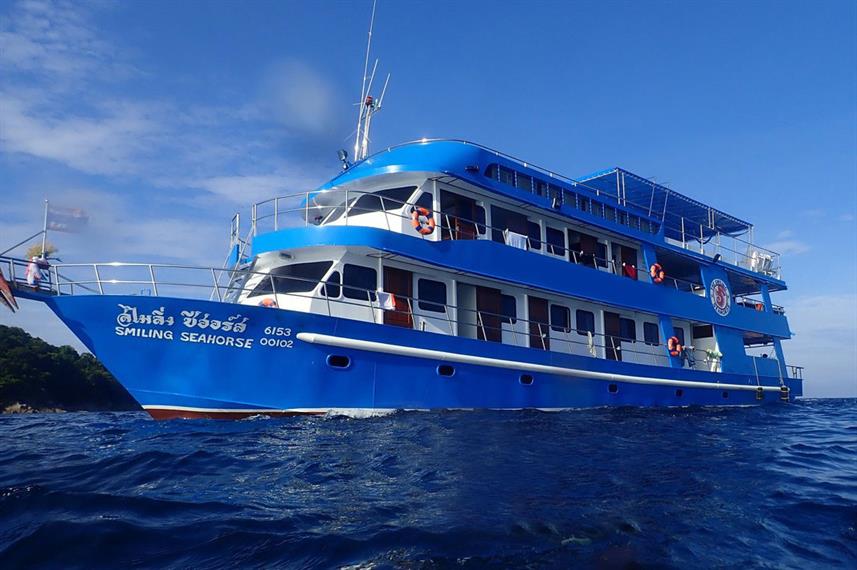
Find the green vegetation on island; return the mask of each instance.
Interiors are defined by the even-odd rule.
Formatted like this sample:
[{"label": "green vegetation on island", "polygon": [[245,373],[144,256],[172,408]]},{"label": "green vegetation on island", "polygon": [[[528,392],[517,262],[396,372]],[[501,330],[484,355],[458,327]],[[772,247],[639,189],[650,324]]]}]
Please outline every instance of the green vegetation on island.
[{"label": "green vegetation on island", "polygon": [[57,410],[77,411],[84,410],[101,411],[136,410],[140,407],[95,357],[88,353],[80,354],[70,346],[54,346],[30,335],[20,328],[0,325],[0,411],[15,412]]}]

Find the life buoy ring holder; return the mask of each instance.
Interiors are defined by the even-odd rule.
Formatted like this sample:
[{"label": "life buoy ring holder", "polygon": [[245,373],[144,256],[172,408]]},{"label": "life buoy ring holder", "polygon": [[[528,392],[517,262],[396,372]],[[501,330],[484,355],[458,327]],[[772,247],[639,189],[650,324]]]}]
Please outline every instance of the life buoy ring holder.
[{"label": "life buoy ring holder", "polygon": [[413,229],[422,235],[429,235],[433,233],[436,225],[432,212],[424,207],[413,207],[411,218]]},{"label": "life buoy ring holder", "polygon": [[667,346],[670,356],[676,357],[680,356],[683,350],[684,350],[680,342],[680,340],[677,336],[673,336],[668,339]]},{"label": "life buoy ring holder", "polygon": [[654,263],[650,268],[650,274],[653,283],[662,283],[666,276],[666,274],[662,266],[658,263]]}]

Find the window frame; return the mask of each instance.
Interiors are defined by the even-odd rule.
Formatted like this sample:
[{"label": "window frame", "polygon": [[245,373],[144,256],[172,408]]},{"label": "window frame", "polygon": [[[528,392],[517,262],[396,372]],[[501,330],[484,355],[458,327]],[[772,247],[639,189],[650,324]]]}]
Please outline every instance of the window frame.
[{"label": "window frame", "polygon": [[[418,278],[417,283],[417,305],[420,310],[436,313],[446,314],[446,308],[448,297],[448,291],[446,282],[423,278]],[[439,302],[435,300],[424,298],[423,284],[432,286],[439,285],[442,287],[443,295],[443,302]]]}]

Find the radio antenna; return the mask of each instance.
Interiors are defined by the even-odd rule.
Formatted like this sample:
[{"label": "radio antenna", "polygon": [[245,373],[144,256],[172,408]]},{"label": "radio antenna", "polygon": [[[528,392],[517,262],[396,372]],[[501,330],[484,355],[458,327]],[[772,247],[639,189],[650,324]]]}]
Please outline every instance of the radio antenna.
[{"label": "radio antenna", "polygon": [[371,74],[369,74],[369,65],[372,37],[376,12],[377,0],[373,0],[372,12],[370,22],[364,64],[364,71],[362,80],[360,100],[358,104],[358,118],[354,149],[354,161],[364,160],[368,155],[369,134],[372,116],[380,110],[390,77],[388,73],[380,95],[377,99],[370,94],[379,62],[377,58],[373,65]]}]

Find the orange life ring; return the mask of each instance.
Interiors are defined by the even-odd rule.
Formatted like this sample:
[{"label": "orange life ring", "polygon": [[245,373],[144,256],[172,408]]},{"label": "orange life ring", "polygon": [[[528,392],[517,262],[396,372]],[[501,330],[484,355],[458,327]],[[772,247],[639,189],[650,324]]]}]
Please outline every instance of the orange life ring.
[{"label": "orange life ring", "polygon": [[278,306],[276,300],[272,298],[264,298],[257,304],[260,306],[268,308],[278,308]]},{"label": "orange life ring", "polygon": [[[431,211],[424,207],[415,207],[412,212],[412,225],[415,230],[422,235],[428,235],[432,234],[436,226],[436,224]],[[426,220],[423,223],[422,219]]]},{"label": "orange life ring", "polygon": [[664,270],[662,266],[658,263],[654,263],[650,268],[650,275],[652,279],[653,283],[660,283],[664,280],[666,275]]},{"label": "orange life ring", "polygon": [[667,345],[669,352],[670,356],[677,357],[681,355],[683,348],[678,337],[677,336],[673,336],[668,339]]}]

